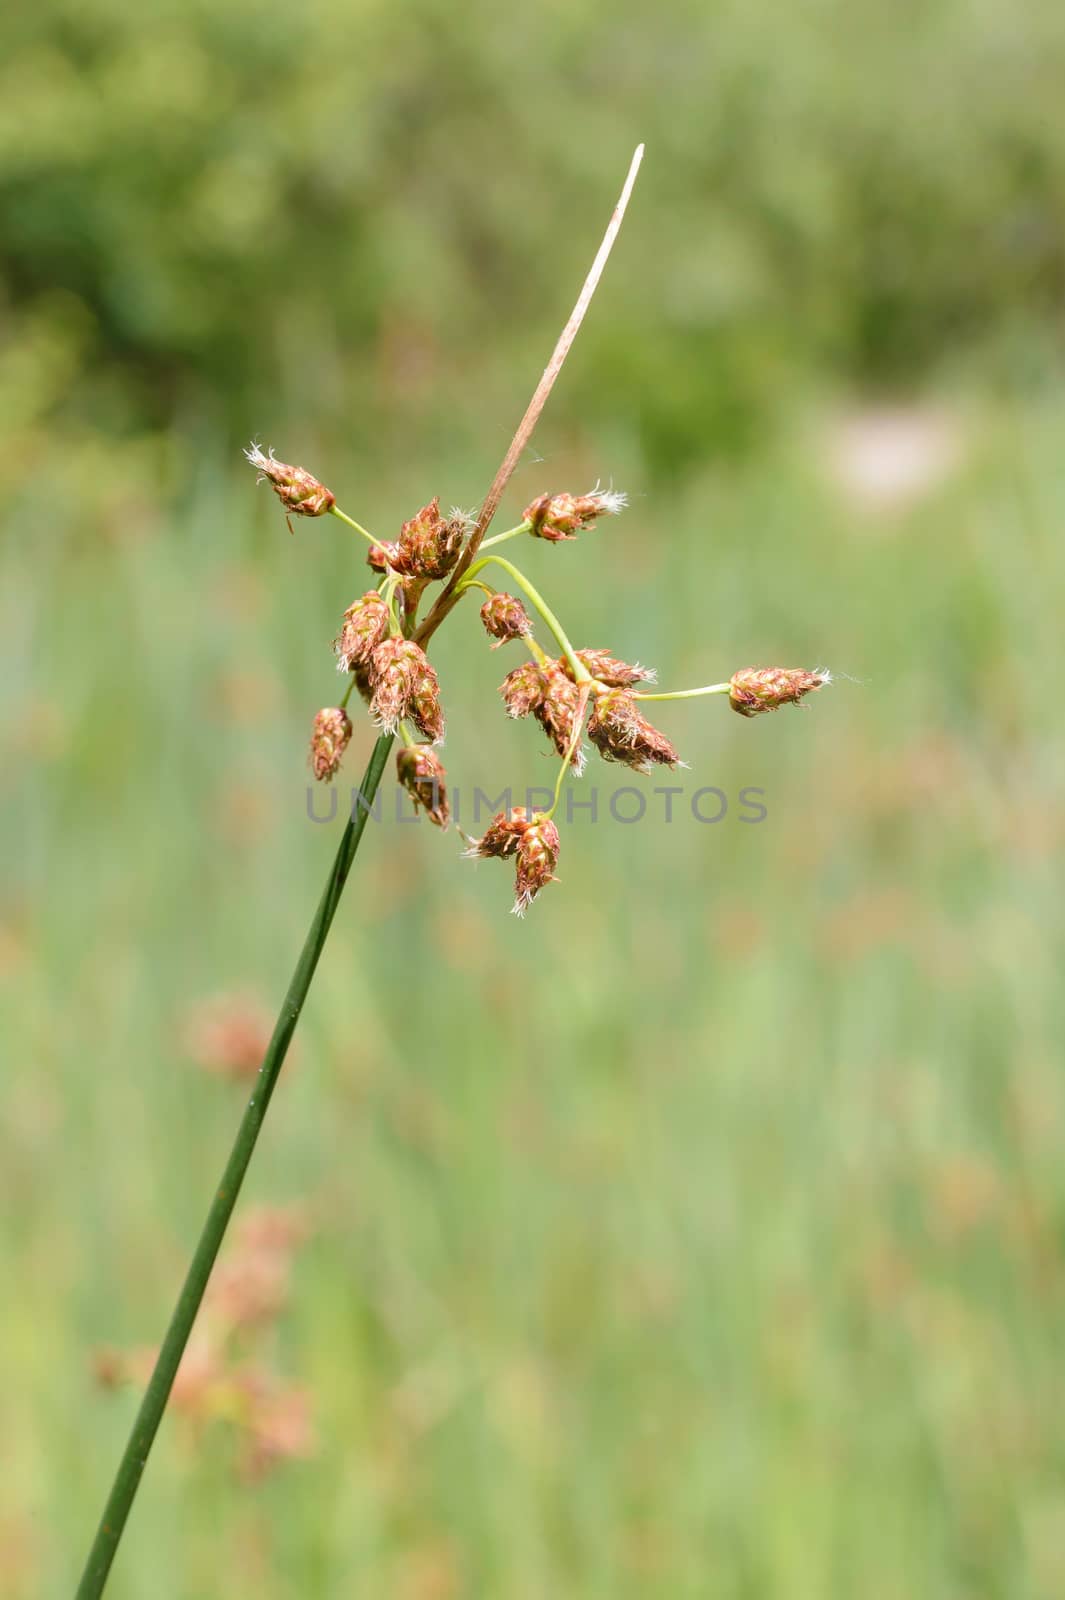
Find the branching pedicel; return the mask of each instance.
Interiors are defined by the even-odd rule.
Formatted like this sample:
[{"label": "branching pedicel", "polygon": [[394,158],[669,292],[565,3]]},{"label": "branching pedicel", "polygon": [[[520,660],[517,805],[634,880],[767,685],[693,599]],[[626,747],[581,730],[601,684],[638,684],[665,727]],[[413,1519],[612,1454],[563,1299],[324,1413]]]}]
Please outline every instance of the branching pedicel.
[{"label": "branching pedicel", "polygon": [[[627,506],[624,494],[597,488],[585,494],[546,492],[529,503],[519,524],[486,540],[484,536],[585,314],[619,229],[643,153],[637,149],[619,201],[589,275],[476,521],[454,511],[445,518],[436,497],[404,524],[396,540],[381,541],[339,507],[333,493],[302,467],[288,466],[254,444],[245,455],[281,499],[288,517],[334,515],[368,542],[367,562],[379,581],[346,610],[335,646],[338,668],[350,678],[339,704],[318,711],[311,738],[310,761],[317,780],[333,779],[352,731],[346,707],[357,689],[378,729],[404,741],[397,757],[397,780],[438,827],[449,823],[445,768],[434,748],[442,742],[445,727],[437,677],[425,651],[433,634],[465,594],[484,595],[479,614],[494,649],[515,642],[531,657],[508,673],[499,689],[509,716],[536,719],[561,762],[551,807],[545,811],[500,813],[466,854],[514,860],[516,872],[515,912],[521,915],[554,874],[561,841],[554,821],[567,769],[579,777],[584,769],[583,736],[603,758],[643,773],[680,764],[674,745],[643,715],[644,702],[727,694],[733,710],[747,718],[796,703],[831,680],[828,672],[789,668],[743,668],[726,681],[680,691],[648,691],[655,673],[617,658],[606,648],[574,648],[556,615],[520,568],[489,549],[523,536],[554,543],[569,542]],[[501,572],[521,597],[486,581]],[[445,585],[423,614],[423,599],[433,583]],[[535,637],[538,624],[552,637],[551,655]]]},{"label": "branching pedicel", "polygon": [[[444,739],[444,719],[437,676],[423,647],[435,629],[432,608],[421,625],[418,614],[428,585],[451,578],[450,598],[484,594],[479,616],[495,650],[508,641],[522,645],[531,657],[509,672],[499,687],[507,713],[514,718],[535,717],[561,762],[551,808],[528,815],[522,806],[498,814],[481,839],[470,842],[467,856],[512,860],[516,869],[515,912],[521,916],[554,874],[561,844],[554,819],[567,769],[582,774],[584,733],[602,758],[648,774],[656,765],[674,769],[681,761],[672,743],[643,714],[643,702],[726,694],[734,710],[747,718],[796,703],[831,680],[828,672],[789,668],[743,668],[726,681],[688,690],[653,692],[639,686],[655,681],[653,671],[625,662],[603,648],[574,648],[555,614],[522,571],[500,555],[485,554],[453,580],[473,542],[476,526],[458,512],[444,518],[436,497],[405,523],[395,541],[379,541],[337,507],[334,495],[302,468],[287,466],[253,446],[245,454],[291,513],[306,516],[335,515],[369,541],[368,562],[380,581],[347,608],[334,646],[338,669],[350,678],[339,705],[317,712],[309,754],[316,779],[331,781],[352,733],[346,706],[357,689],[378,729],[399,734],[404,744],[397,756],[397,778],[419,807],[442,829],[450,822],[445,769],[435,749]],[[519,524],[481,543],[483,550],[523,536],[556,543],[570,540],[626,506],[625,495],[597,489],[585,494],[547,493],[530,502]],[[549,655],[536,638],[529,606],[561,655]],[[498,568],[522,594],[524,600],[485,581]]]}]

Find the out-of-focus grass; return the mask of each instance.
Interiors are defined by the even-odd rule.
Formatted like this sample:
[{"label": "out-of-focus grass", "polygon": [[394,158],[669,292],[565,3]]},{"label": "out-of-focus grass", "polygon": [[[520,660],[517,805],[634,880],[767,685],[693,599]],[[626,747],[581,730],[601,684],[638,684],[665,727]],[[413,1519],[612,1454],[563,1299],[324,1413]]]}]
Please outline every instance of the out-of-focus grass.
[{"label": "out-of-focus grass", "polygon": [[[682,797],[668,826],[658,796],[639,826],[578,820],[564,832],[560,879],[522,924],[509,917],[509,873],[458,860],[458,837],[385,823],[369,833],[249,1183],[246,1201],[307,1199],[316,1223],[280,1333],[286,1369],[312,1386],[320,1452],[252,1488],[229,1477],[223,1440],[164,1427],[113,1577],[114,1597],[514,1596],[1048,1597],[1065,1588],[1063,1174],[1060,654],[1063,492],[1060,411],[974,419],[957,477],[905,513],[861,514],[829,486],[804,435],[665,503],[609,458],[525,467],[513,496],[605,469],[635,495],[631,512],[570,548],[530,550],[528,563],[578,640],[657,664],[664,686],[713,680],[748,662],[827,663],[850,676],[801,711],[745,723],[718,701],[659,708],[692,768],[685,787],[720,786],[733,808],[717,827],[696,824]],[[335,847],[336,830],[307,821],[303,745],[311,713],[335,694],[328,643],[342,607],[366,584],[359,548],[331,523],[300,525],[290,541],[276,505],[236,470],[200,486],[170,525],[133,514],[91,542],[40,512],[7,531],[1,620],[5,874],[0,929],[5,1054],[0,1252],[8,1288],[0,1331],[0,1573],[11,1600],[69,1590],[136,1402],[93,1389],[90,1352],[158,1338],[239,1111],[240,1091],[188,1063],[183,1022],[202,996],[239,985],[278,999]],[[436,654],[451,718],[447,764],[464,789],[550,780],[536,729],[506,724],[493,688],[513,658],[488,652],[471,607],[442,633]],[[428,491],[473,500],[478,472],[349,494],[342,465],[315,462],[352,510],[386,530]],[[750,827],[734,815],[741,786],[764,788],[768,820]],[[614,784],[654,785],[595,764],[602,809]],[[370,740],[362,728],[346,765],[353,783]]]}]

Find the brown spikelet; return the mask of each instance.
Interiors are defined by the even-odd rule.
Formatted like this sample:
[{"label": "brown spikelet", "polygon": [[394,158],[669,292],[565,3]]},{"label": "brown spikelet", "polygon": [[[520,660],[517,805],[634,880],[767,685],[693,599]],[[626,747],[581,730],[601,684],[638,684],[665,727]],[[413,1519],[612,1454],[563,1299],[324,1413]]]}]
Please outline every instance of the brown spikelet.
[{"label": "brown spikelet", "polygon": [[336,707],[320,709],[315,718],[310,743],[309,759],[316,781],[331,781],[339,767],[343,753],[351,737],[352,725],[344,709]]},{"label": "brown spikelet", "polygon": [[523,605],[515,597],[503,592],[499,592],[490,596],[481,607],[480,616],[487,633],[497,642],[492,648],[498,648],[500,644],[507,641],[531,636],[533,630],[531,621]]},{"label": "brown spikelet", "polygon": [[403,570],[397,564],[401,559],[397,542],[376,541],[367,549],[367,564],[376,572],[383,574],[390,569],[395,570]]},{"label": "brown spikelet", "polygon": [[351,672],[368,665],[376,648],[387,637],[389,626],[388,606],[376,591],[371,590],[354,602],[345,612],[341,632],[334,642],[339,670]]},{"label": "brown spikelet", "polygon": [[473,840],[464,854],[469,857],[515,859],[516,867],[514,913],[522,916],[538,893],[553,877],[558,858],[560,841],[556,826],[550,819],[538,812],[529,817],[524,807],[519,806],[497,814],[480,840]]},{"label": "brown spikelet", "polygon": [[746,717],[750,717],[775,710],[786,704],[797,704],[809,693],[832,681],[829,672],[811,672],[804,669],[762,668],[750,667],[736,672],[730,681],[730,703],[734,711]]},{"label": "brown spikelet", "polygon": [[509,716],[516,719],[528,716],[543,699],[546,689],[543,673],[534,661],[523,663],[511,671],[499,687]]},{"label": "brown spikelet", "polygon": [[537,895],[553,878],[559,855],[560,843],[558,831],[553,821],[545,817],[534,816],[521,835],[517,843],[514,913],[522,917]]},{"label": "brown spikelet", "polygon": [[258,446],[254,444],[244,452],[246,459],[258,470],[258,481],[268,481],[290,514],[318,517],[331,510],[335,503],[335,497],[322,483],[301,467],[277,461],[271,451],[265,455]]},{"label": "brown spikelet", "polygon": [[619,513],[627,503],[625,495],[611,491],[595,490],[586,495],[576,496],[566,493],[542,495],[525,508],[523,519],[531,524],[532,535],[552,542],[559,542],[575,538],[579,532],[590,529],[601,515]]},{"label": "brown spikelet", "polygon": [[445,733],[445,720],[440,697],[438,676],[419,646],[413,645],[420,658],[411,696],[409,716],[424,738],[435,744],[443,740]]},{"label": "brown spikelet", "polygon": [[434,498],[403,525],[398,543],[399,564],[393,563],[397,570],[432,581],[446,577],[458,558],[466,528],[465,520],[460,517],[444,518],[440,512],[438,496]]},{"label": "brown spikelet", "polygon": [[383,641],[374,651],[369,664],[369,673],[372,690],[370,709],[374,721],[383,732],[394,732],[400,720],[407,715],[419,666],[412,643],[399,637],[392,637]]},{"label": "brown spikelet", "polygon": [[446,786],[446,773],[443,763],[432,749],[426,746],[401,749],[397,754],[397,778],[402,787],[410,794],[416,806],[424,810],[432,822],[443,829],[447,828],[450,818],[450,808]]},{"label": "brown spikelet", "polygon": [[650,772],[655,764],[673,768],[679,761],[679,756],[669,740],[642,716],[634,699],[625,690],[615,689],[598,696],[588,726],[588,737],[605,759],[620,762],[640,772]]},{"label": "brown spikelet", "polygon": [[515,853],[518,843],[528,824],[525,807],[517,806],[506,812],[500,812],[493,819],[481,839],[471,841],[464,855],[470,858],[508,858]]},{"label": "brown spikelet", "polygon": [[[566,758],[575,736],[577,720],[581,707],[581,698],[576,685],[563,669],[561,662],[552,661],[544,664],[541,670],[543,693],[538,702],[532,706],[532,711],[560,757]],[[578,774],[584,769],[583,753],[578,743],[570,755],[570,761]]]},{"label": "brown spikelet", "polygon": [[409,717],[427,739],[437,743],[443,736],[444,726],[437,676],[423,650],[411,640],[395,637],[386,640],[376,648],[370,662],[370,680],[372,685],[371,714],[378,727],[387,732],[394,732],[400,720]]},{"label": "brown spikelet", "polygon": [[[607,649],[582,649],[576,651],[576,656],[595,679],[609,687],[629,688],[640,682],[653,682],[656,677],[655,671],[636,664],[630,664],[615,658]],[[572,679],[573,673],[568,661],[564,657],[560,664]]]}]

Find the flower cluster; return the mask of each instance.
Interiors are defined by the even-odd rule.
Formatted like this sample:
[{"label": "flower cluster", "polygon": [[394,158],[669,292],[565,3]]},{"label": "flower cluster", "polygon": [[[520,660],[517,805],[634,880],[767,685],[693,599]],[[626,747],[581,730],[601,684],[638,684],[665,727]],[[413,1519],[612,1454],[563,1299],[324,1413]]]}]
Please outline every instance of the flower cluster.
[{"label": "flower cluster", "polygon": [[276,461],[272,450],[265,455],[254,442],[245,452],[246,459],[257,469],[259,482],[268,481],[286,509],[287,513],[316,517],[331,511],[335,505],[335,496],[318,480],[303,468]]},{"label": "flower cluster", "polygon": [[[394,733],[406,719],[432,744],[442,742],[445,730],[438,678],[422,647],[398,631],[388,604],[377,591],[368,591],[345,611],[341,631],[334,644],[339,670],[352,675],[353,684],[368,703],[374,724],[383,732]],[[318,712],[311,738],[310,759],[316,778],[328,780],[335,774],[352,729],[344,705]]]},{"label": "flower cluster", "polygon": [[[597,682],[609,688],[630,689],[639,683],[655,682],[657,675],[654,669],[645,668],[637,664],[629,664],[614,658],[607,649],[580,649],[575,652],[576,659]],[[570,676],[574,675],[573,667],[564,657],[559,664]]]},{"label": "flower cluster", "polygon": [[376,648],[369,664],[370,710],[375,725],[383,732],[394,733],[404,719],[409,719],[431,744],[443,741],[445,726],[440,699],[438,678],[425,653],[414,641],[400,637],[390,637]]},{"label": "flower cluster", "polygon": [[441,828],[446,828],[450,820],[450,807],[447,792],[445,767],[436,752],[424,745],[402,748],[397,754],[397,780],[411,796],[416,808],[424,811],[431,821]]},{"label": "flower cluster", "polygon": [[584,759],[578,740],[583,699],[578,686],[561,661],[545,659],[522,664],[507,676],[500,688],[509,717],[520,718],[532,714],[544,731],[559,757],[573,766],[578,775],[583,771]]},{"label": "flower cluster", "polygon": [[590,529],[600,516],[617,514],[627,506],[627,498],[624,494],[611,491],[602,492],[597,489],[587,494],[578,496],[566,493],[546,494],[536,499],[526,507],[523,518],[534,536],[554,543],[574,539],[578,533]]},{"label": "flower cluster", "polygon": [[[284,1458],[310,1456],[316,1448],[306,1391],[275,1371],[265,1353],[267,1337],[288,1305],[292,1258],[307,1231],[303,1220],[293,1211],[264,1208],[250,1212],[238,1228],[232,1248],[209,1285],[195,1331],[177,1372],[171,1396],[174,1408],[196,1435],[215,1422],[234,1428],[239,1446],[238,1464],[243,1476],[258,1477]],[[151,1348],[128,1351],[101,1350],[93,1361],[97,1381],[110,1389],[129,1382],[142,1386],[151,1374],[156,1354]]]},{"label": "flower cluster", "polygon": [[377,647],[389,634],[390,619],[388,605],[376,590],[371,590],[354,602],[344,613],[341,633],[334,642],[339,671],[354,672],[360,668],[367,669]]},{"label": "flower cluster", "polygon": [[[396,761],[396,777],[416,808],[442,829],[450,820],[446,770],[435,748],[444,740],[445,722],[438,679],[424,646],[463,593],[481,594],[480,618],[494,650],[508,643],[524,646],[529,658],[508,672],[499,688],[508,716],[536,720],[560,764],[551,807],[528,814],[522,807],[499,813],[481,839],[470,842],[467,855],[513,861],[516,875],[515,911],[522,914],[554,876],[561,844],[554,818],[566,773],[583,774],[585,737],[602,758],[643,774],[684,765],[671,739],[647,718],[645,703],[721,695],[745,719],[797,703],[832,680],[827,672],[787,668],[743,668],[725,682],[670,692],[653,691],[655,672],[617,657],[609,648],[574,648],[554,613],[519,568],[489,548],[522,535],[556,544],[569,541],[626,506],[626,496],[612,491],[542,494],[526,507],[519,525],[480,543],[471,519],[456,511],[444,518],[436,496],[403,524],[396,540],[380,541],[347,516],[310,473],[280,464],[254,447],[247,454],[290,509],[315,516],[327,509],[369,541],[368,562],[381,581],[347,607],[334,646],[338,667],[350,680],[340,704],[317,712],[309,754],[315,778],[328,782],[336,773],[353,732],[346,705],[357,689],[377,730],[403,739]],[[501,569],[523,598],[485,581],[491,568]],[[418,615],[425,589],[436,581],[445,585],[423,618]],[[535,635],[542,624],[558,653],[548,654]]]},{"label": "flower cluster", "polygon": [[597,696],[588,725],[588,737],[604,759],[623,763],[640,772],[649,773],[655,765],[663,765],[671,769],[678,765],[680,759],[669,739],[643,717],[633,696],[624,689],[611,687]]},{"label": "flower cluster", "polygon": [[808,694],[831,682],[831,674],[824,670],[811,672],[803,669],[765,668],[761,669],[751,667],[735,672],[729,684],[729,696],[732,709],[747,718],[775,710],[784,705],[797,704]]},{"label": "flower cluster", "polygon": [[481,839],[472,842],[465,853],[468,858],[489,858],[512,859],[516,867],[514,912],[521,917],[542,888],[553,879],[559,853],[560,843],[557,827],[549,817],[538,811],[529,816],[525,808],[520,806],[497,815]]},{"label": "flower cluster", "polygon": [[532,637],[533,626],[526,610],[519,600],[505,592],[491,593],[480,609],[480,616],[487,632],[496,642],[491,648],[498,649],[500,644],[513,640]]},{"label": "flower cluster", "polygon": [[428,503],[403,525],[397,542],[376,546],[376,550],[385,556],[385,565],[404,575],[433,581],[446,578],[457,561],[463,540],[469,529],[468,518],[456,511],[447,519],[441,515],[438,496]]},{"label": "flower cluster", "polygon": [[320,709],[315,718],[310,745],[309,758],[315,778],[320,781],[330,781],[338,769],[344,752],[352,735],[352,725],[345,709],[336,706]]}]

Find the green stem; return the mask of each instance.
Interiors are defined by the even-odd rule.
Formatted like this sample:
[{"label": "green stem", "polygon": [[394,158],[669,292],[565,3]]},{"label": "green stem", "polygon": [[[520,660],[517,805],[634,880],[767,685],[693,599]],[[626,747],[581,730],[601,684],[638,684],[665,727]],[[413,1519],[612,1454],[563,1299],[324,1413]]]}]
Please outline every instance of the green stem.
[{"label": "green stem", "polygon": [[194,1252],[188,1271],[122,1457],[76,1595],[76,1600],[95,1600],[101,1595],[191,1331],[246,1172],[282,1066],[364,830],[367,817],[382,776],[393,738],[383,734],[376,742],[360,787],[360,800],[343,833],[331,873],[305,941],[260,1070]]},{"label": "green stem", "polygon": [[725,682],[712,685],[680,691],[647,693],[641,692],[633,692],[633,698],[642,701],[666,701],[715,694],[729,693],[731,688],[731,682]]},{"label": "green stem", "polygon": [[516,537],[531,532],[531,524],[527,519],[519,524],[482,541],[479,549],[483,550]]},{"label": "green stem", "polygon": [[463,583],[464,588],[490,563],[500,566],[519,586],[554,636],[569,663],[577,682],[590,681],[590,674],[579,660],[558,620],[530,581],[510,562],[500,556],[486,556],[471,567]]},{"label": "green stem", "polygon": [[390,633],[392,637],[403,637],[403,630],[395,602],[396,590],[401,580],[397,576],[393,575],[386,578],[383,596],[389,612]]},{"label": "green stem", "polygon": [[370,532],[335,505],[331,509],[331,514],[360,534],[372,544],[380,542]]}]

